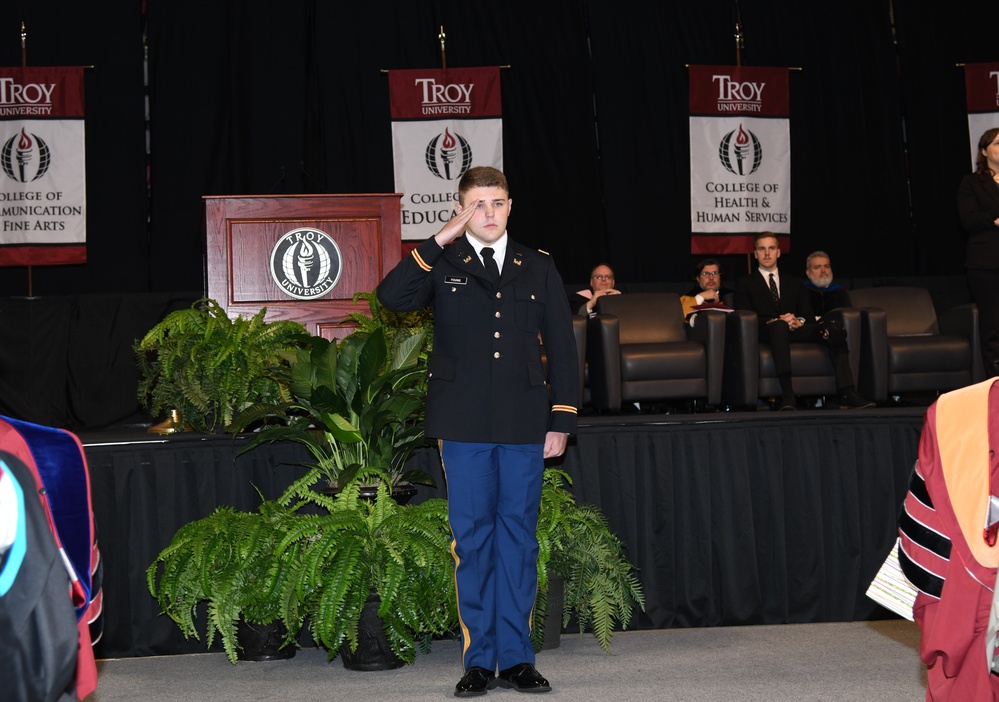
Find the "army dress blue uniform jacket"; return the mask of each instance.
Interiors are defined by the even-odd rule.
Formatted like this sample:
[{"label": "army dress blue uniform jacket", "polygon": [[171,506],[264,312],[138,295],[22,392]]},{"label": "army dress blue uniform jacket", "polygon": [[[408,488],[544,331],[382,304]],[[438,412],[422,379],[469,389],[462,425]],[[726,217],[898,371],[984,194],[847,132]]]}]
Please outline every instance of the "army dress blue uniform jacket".
[{"label": "army dress blue uniform jacket", "polygon": [[[410,311],[432,306],[435,323],[433,350],[429,361],[426,433],[429,437],[462,442],[525,444],[544,443],[546,431],[576,433],[576,409],[579,403],[578,364],[570,311],[562,280],[549,256],[509,239],[498,288],[494,288],[465,234],[443,249],[430,237],[388,273],[377,289],[377,297],[386,308],[398,311]],[[539,333],[545,345],[548,368],[547,378],[542,363]]]}]

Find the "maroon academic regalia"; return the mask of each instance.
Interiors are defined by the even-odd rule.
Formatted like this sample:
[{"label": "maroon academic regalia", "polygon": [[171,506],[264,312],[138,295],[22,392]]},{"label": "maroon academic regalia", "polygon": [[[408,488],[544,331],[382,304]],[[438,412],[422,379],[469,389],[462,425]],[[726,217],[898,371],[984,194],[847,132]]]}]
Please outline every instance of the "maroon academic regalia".
[{"label": "maroon academic regalia", "polygon": [[927,411],[916,464],[900,518],[900,564],[907,579],[919,590],[912,611],[921,631],[920,656],[927,667],[927,700],[961,702],[999,700],[999,677],[989,672],[985,640],[999,557],[999,545],[994,542],[995,530],[987,531],[985,525],[990,493],[999,495],[999,458],[992,450],[999,447],[999,386],[989,381],[942,395]]}]

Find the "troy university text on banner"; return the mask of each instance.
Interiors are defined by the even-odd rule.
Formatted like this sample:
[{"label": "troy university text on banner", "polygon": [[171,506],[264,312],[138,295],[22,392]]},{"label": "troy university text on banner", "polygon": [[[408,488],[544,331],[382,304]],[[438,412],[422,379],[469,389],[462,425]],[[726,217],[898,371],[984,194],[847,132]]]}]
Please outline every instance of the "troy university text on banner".
[{"label": "troy university text on banner", "polygon": [[980,137],[989,129],[999,127],[999,63],[965,64],[965,76],[971,156],[971,171],[977,168],[977,158],[979,153],[978,144]]},{"label": "troy university text on banner", "polygon": [[86,259],[86,206],[83,67],[40,67],[36,68],[0,68],[0,181],[0,265],[22,266],[84,263]]},{"label": "troy university text on banner", "polygon": [[765,231],[777,233],[783,250],[789,250],[790,200],[789,84],[787,68],[709,66],[689,66],[690,94],[691,253],[708,255],[751,253],[754,234]]},{"label": "troy university text on banner", "polygon": [[402,238],[423,240],[437,233],[452,216],[457,199],[457,181],[472,166],[491,166],[501,169],[503,152],[499,67],[453,68],[439,70],[389,70],[389,79],[394,159],[395,187],[401,194]]}]

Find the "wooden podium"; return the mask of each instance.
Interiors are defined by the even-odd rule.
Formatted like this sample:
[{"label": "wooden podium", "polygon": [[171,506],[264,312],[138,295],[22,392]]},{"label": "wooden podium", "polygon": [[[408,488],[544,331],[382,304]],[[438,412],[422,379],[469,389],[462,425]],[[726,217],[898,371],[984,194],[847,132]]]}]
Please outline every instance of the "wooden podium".
[{"label": "wooden podium", "polygon": [[302,323],[310,333],[332,339],[347,335],[356,325],[346,317],[351,311],[369,312],[366,301],[353,302],[354,293],[372,291],[401,257],[400,193],[389,194],[258,196],[206,196],[206,276],[208,297],[216,300],[230,316],[251,316],[266,306],[266,320],[289,319]]}]

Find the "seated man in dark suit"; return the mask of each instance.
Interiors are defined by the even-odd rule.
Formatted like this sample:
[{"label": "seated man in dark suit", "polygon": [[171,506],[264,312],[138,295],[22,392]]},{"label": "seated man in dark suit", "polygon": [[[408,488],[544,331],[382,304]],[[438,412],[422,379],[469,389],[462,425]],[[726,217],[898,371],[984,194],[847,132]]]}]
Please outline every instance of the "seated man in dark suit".
[{"label": "seated man in dark suit", "polygon": [[697,286],[680,297],[685,321],[693,326],[696,315],[698,311],[709,309],[717,309],[727,311],[731,310],[723,301],[725,296],[733,291],[722,287],[720,267],[717,260],[709,258],[701,261],[695,266],[695,279]]},{"label": "seated man in dark suit", "polygon": [[815,318],[809,295],[802,279],[779,273],[777,263],[780,256],[779,239],[771,232],[764,232],[756,236],[754,243],[754,255],[759,265],[758,271],[738,280],[735,293],[735,308],[754,311],[759,319],[759,341],[770,344],[782,395],[780,403],[780,410],[793,410],[797,408],[791,373],[790,344],[798,342],[826,342],[836,376],[840,409],[870,408],[875,405],[856,394],[855,382],[849,364],[845,330],[820,325]]},{"label": "seated man in dark suit", "polygon": [[829,255],[823,251],[815,251],[806,258],[806,275],[808,279],[805,285],[809,292],[812,306],[817,319],[821,319],[828,311],[842,307],[848,307],[850,303],[846,290],[842,285],[833,282],[833,276]]}]

